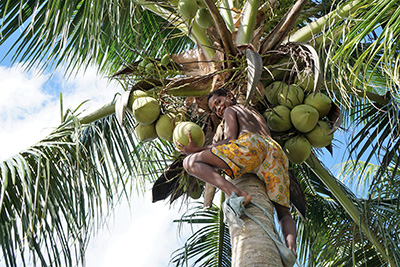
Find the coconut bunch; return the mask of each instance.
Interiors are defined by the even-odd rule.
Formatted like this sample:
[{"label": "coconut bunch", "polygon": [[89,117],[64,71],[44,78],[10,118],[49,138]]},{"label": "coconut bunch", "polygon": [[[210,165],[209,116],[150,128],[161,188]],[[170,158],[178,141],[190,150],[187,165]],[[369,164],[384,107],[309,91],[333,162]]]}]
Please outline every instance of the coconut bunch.
[{"label": "coconut bunch", "polygon": [[200,28],[207,29],[211,27],[214,23],[214,22],[210,13],[204,1],[200,0],[197,1],[193,0],[179,0],[177,7],[178,11],[182,17],[186,20],[190,22],[193,21],[193,25],[194,27],[199,26]]},{"label": "coconut bunch", "polygon": [[267,122],[268,126],[271,130],[274,137],[281,137],[276,139],[280,140],[284,150],[290,161],[299,164],[303,162],[310,156],[312,148],[321,148],[330,146],[333,138],[333,133],[328,115],[333,107],[332,101],[328,95],[320,91],[314,91],[314,85],[312,77],[307,75],[302,77],[295,79],[293,83],[289,84],[282,81],[276,81],[265,88],[265,96],[272,107],[264,111],[263,115]]},{"label": "coconut bunch", "polygon": [[175,127],[176,123],[176,114],[171,112],[162,113],[158,100],[148,94],[144,91],[140,90],[135,90],[131,92],[129,101],[132,113],[135,119],[138,124],[135,128],[136,135],[140,141],[149,141],[153,140],[158,137],[167,141],[172,141],[172,133]]},{"label": "coconut bunch", "polygon": [[203,146],[205,140],[205,136],[200,126],[193,122],[186,121],[182,121],[181,113],[169,111],[162,113],[158,100],[141,90],[136,90],[131,92],[130,100],[131,104],[131,110],[134,117],[138,124],[134,131],[140,141],[149,141],[153,140],[157,137],[169,142],[174,141],[175,144],[179,143],[186,146],[189,142],[188,133],[190,132],[194,142],[199,146]]}]

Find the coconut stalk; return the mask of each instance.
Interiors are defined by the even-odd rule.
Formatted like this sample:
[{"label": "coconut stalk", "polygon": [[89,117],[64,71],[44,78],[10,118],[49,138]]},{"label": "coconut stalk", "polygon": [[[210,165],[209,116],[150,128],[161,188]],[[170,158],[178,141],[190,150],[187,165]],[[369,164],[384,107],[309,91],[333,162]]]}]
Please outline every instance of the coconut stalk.
[{"label": "coconut stalk", "polygon": [[263,39],[261,43],[260,54],[262,55],[273,49],[276,49],[282,42],[292,29],[303,8],[308,1],[309,0],[298,0],[289,10],[280,21],[276,27],[269,33],[267,37]]},{"label": "coconut stalk", "polygon": [[220,12],[221,15],[224,19],[227,27],[232,33],[235,29],[232,13],[232,10],[233,4],[232,0],[223,0],[220,7],[221,11]]},{"label": "coconut stalk", "polygon": [[[219,34],[222,41],[223,46],[227,54],[235,56],[237,53],[236,49],[232,41],[232,34],[228,29],[225,22],[218,9],[213,1],[214,0],[204,0],[204,2],[207,6],[210,13],[214,21],[216,29]],[[231,62],[230,64],[228,60],[228,68],[230,68]]]},{"label": "coconut stalk", "polygon": [[[247,216],[241,216],[245,224],[243,229],[234,228],[230,227],[230,231],[232,248],[232,267],[251,266],[272,266],[276,267],[283,266],[280,255],[273,241],[261,226]],[[265,183],[258,178],[255,174],[246,174],[233,180],[232,183],[252,196],[252,201],[263,207],[272,217],[274,213],[274,208],[266,193]],[[246,206],[246,210],[264,224],[271,233],[274,233],[273,222],[269,221],[268,217],[257,207],[251,204]]]},{"label": "coconut stalk", "polygon": [[349,17],[350,13],[358,9],[363,0],[354,0],[341,8],[337,10],[333,11],[326,15],[320,18],[315,21],[308,24],[291,35],[285,38],[282,43],[284,44],[288,42],[307,42],[311,40],[314,36],[316,34],[320,33],[324,28],[334,24],[336,22],[343,19]]},{"label": "coconut stalk", "polygon": [[396,266],[394,259],[390,255],[388,251],[383,247],[375,233],[370,229],[363,218],[363,216],[359,210],[347,196],[342,189],[336,182],[334,177],[324,168],[318,159],[314,154],[311,154],[309,158],[305,162],[306,164],[319,178],[329,189],[353,220],[362,230],[369,240],[373,245],[377,251],[381,254],[383,260],[391,266]]},{"label": "coconut stalk", "polygon": [[241,20],[237,33],[236,44],[239,45],[250,43],[252,43],[252,41],[255,25],[257,19],[257,15],[256,15],[260,4],[258,0],[247,0],[243,8]]}]

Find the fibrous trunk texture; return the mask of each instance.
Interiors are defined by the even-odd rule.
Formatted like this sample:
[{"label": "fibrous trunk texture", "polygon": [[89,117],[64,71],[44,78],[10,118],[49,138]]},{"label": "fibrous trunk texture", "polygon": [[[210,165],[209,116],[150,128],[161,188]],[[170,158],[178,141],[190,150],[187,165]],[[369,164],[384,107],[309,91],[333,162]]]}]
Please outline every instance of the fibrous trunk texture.
[{"label": "fibrous trunk texture", "polygon": [[[269,266],[278,267],[283,266],[279,253],[274,243],[265,231],[258,224],[248,217],[244,215],[241,217],[245,223],[244,229],[239,230],[236,228],[230,229],[232,249],[232,267],[244,267]],[[259,179],[255,174],[246,174],[231,181],[238,187],[248,193],[252,196],[252,201],[260,205],[273,216],[274,206],[267,196],[266,191],[265,183]],[[257,207],[251,204],[246,206],[246,210],[264,224],[273,235],[274,233],[273,226],[268,217]]]}]

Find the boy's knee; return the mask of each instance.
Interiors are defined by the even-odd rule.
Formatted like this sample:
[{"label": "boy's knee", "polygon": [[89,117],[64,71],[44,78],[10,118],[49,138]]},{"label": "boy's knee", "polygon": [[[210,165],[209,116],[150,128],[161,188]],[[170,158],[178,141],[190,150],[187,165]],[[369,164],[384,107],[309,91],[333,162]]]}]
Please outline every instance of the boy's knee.
[{"label": "boy's knee", "polygon": [[189,173],[190,173],[192,159],[191,161],[191,155],[189,155],[185,157],[183,161],[183,166],[185,170]]}]

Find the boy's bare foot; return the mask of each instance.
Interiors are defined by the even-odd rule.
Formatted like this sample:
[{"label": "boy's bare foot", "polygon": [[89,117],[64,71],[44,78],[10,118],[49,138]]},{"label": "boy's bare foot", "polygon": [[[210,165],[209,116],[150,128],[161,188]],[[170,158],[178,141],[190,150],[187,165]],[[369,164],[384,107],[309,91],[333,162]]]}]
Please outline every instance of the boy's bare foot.
[{"label": "boy's bare foot", "polygon": [[252,198],[249,194],[246,194],[245,196],[244,194],[245,200],[243,204],[245,206],[250,203],[250,202]]}]

